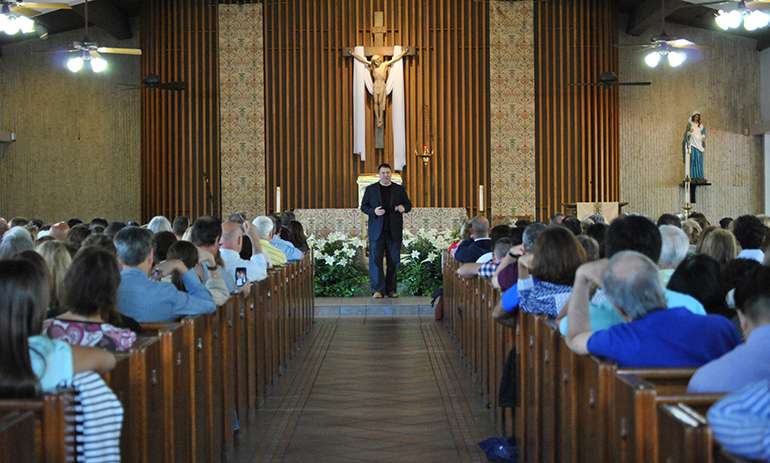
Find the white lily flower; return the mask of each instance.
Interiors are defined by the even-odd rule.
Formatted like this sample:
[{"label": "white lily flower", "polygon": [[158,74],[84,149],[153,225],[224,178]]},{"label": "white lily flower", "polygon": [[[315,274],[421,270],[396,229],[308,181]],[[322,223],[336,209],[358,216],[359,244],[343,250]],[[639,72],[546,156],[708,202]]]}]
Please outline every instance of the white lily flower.
[{"label": "white lily flower", "polygon": [[436,254],[432,253],[429,253],[427,258],[423,260],[422,259],[422,263],[432,262],[437,258]]}]

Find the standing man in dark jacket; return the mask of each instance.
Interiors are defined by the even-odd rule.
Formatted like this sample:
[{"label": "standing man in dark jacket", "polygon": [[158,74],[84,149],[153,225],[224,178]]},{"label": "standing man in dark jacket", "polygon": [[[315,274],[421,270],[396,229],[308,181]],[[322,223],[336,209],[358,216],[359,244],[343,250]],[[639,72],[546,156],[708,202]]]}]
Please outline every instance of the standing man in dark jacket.
[{"label": "standing man in dark jacket", "polygon": [[[412,205],[403,186],[391,182],[392,168],[387,164],[381,164],[378,169],[380,181],[366,188],[360,209],[369,216],[368,225],[368,231],[370,246],[370,260],[369,265],[371,290],[374,298],[382,298],[384,293],[393,298],[398,297],[397,288],[397,272],[400,261],[400,250],[402,242],[403,214],[411,211]],[[387,260],[387,276],[383,271],[383,255]]]}]

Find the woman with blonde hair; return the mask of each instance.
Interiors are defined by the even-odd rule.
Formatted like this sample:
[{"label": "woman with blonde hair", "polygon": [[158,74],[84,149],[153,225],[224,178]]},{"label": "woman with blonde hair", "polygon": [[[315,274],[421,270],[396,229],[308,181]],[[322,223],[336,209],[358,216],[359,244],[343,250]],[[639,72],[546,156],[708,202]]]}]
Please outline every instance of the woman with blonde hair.
[{"label": "woman with blonde hair", "polygon": [[51,285],[50,308],[54,309],[63,305],[65,289],[64,284],[65,277],[72,263],[72,258],[67,247],[63,242],[55,241],[47,241],[39,245],[36,250],[45,260],[48,266],[51,276]]},{"label": "woman with blonde hair", "polygon": [[695,251],[695,245],[697,245],[701,235],[702,229],[700,225],[694,220],[689,219],[682,222],[681,227],[687,236],[691,246],[691,250]]},{"label": "woman with blonde hair", "polygon": [[735,259],[737,252],[734,235],[728,230],[717,228],[708,233],[699,243],[697,247],[697,252],[711,256],[718,261],[723,270],[731,260]]}]

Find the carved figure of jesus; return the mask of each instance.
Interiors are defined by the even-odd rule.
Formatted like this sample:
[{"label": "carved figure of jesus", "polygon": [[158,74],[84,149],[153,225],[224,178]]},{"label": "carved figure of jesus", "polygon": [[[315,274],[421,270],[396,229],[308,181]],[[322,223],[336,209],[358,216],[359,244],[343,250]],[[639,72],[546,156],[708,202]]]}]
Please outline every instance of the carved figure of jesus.
[{"label": "carved figure of jesus", "polygon": [[350,55],[362,62],[371,68],[373,81],[373,97],[376,120],[377,127],[384,127],[384,113],[386,105],[387,93],[386,85],[387,81],[389,67],[408,53],[408,47],[404,47],[399,55],[388,61],[383,61],[383,57],[379,55],[373,55],[370,61],[358,55],[353,51],[349,50]]}]

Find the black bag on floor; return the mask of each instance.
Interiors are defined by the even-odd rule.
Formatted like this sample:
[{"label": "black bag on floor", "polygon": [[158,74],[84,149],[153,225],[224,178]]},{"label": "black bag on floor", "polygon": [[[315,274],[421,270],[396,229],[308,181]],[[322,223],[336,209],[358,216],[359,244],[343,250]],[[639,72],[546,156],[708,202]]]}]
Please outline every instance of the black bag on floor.
[{"label": "black bag on floor", "polygon": [[517,389],[516,384],[517,380],[516,369],[516,348],[514,345],[509,352],[506,359],[501,379],[499,391],[499,406],[506,408],[515,408],[517,404]]}]

